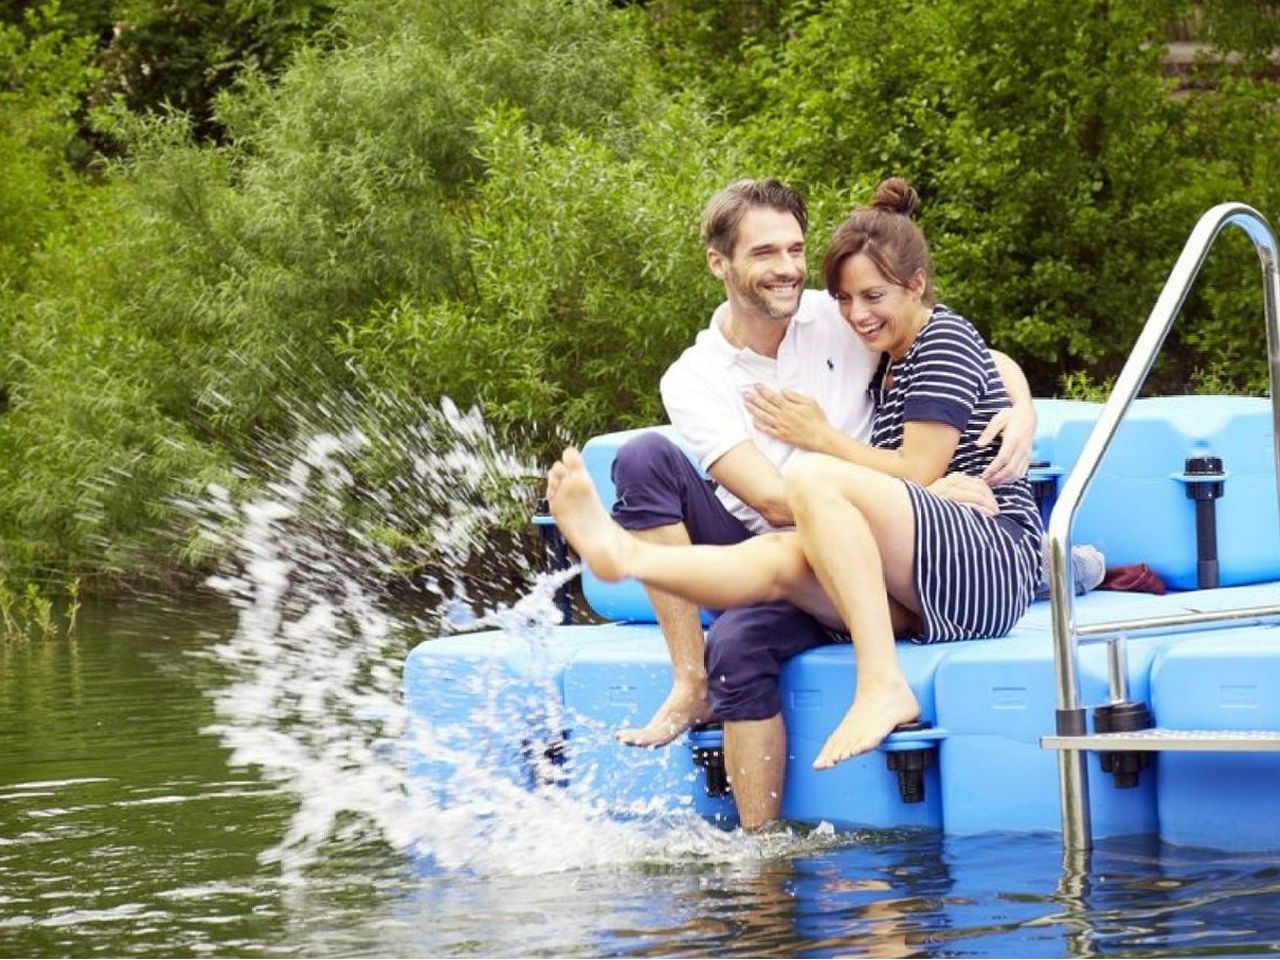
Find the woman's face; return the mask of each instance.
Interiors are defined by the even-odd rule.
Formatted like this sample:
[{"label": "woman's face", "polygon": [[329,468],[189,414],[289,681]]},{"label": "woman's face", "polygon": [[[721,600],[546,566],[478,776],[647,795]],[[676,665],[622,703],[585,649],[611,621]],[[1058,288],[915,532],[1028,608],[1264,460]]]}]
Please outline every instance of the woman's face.
[{"label": "woman's face", "polygon": [[904,286],[887,279],[866,254],[857,254],[846,259],[841,266],[839,277],[840,281],[836,299],[842,316],[868,349],[874,352],[888,352],[896,361],[904,355],[916,338],[928,313],[922,299],[925,283],[923,271],[919,272]]}]

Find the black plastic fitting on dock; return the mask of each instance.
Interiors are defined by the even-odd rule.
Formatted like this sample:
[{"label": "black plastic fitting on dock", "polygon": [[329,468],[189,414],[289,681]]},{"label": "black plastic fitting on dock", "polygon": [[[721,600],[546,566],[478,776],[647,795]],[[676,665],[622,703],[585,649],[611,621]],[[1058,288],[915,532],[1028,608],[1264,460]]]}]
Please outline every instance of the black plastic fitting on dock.
[{"label": "black plastic fitting on dock", "polygon": [[1084,708],[1074,708],[1072,709],[1056,709],[1055,714],[1055,733],[1060,736],[1080,736],[1086,734],[1086,712]]},{"label": "black plastic fitting on dock", "polygon": [[[935,742],[922,740],[916,748],[886,751],[886,761],[889,770],[897,774],[900,800],[905,803],[916,803],[923,802],[925,798],[924,772],[932,762],[937,750]],[[933,725],[928,721],[914,721],[897,725],[891,733],[904,733],[931,729]]]},{"label": "black plastic fitting on dock", "polygon": [[722,797],[731,793],[723,752],[723,727],[721,723],[698,724],[689,730],[689,739],[693,763],[704,770],[705,788],[708,797]]},{"label": "black plastic fitting on dock", "polygon": [[[1151,712],[1147,704],[1133,701],[1119,701],[1096,707],[1093,714],[1095,732],[1100,734],[1137,731],[1152,728],[1154,724]],[[1150,766],[1151,754],[1146,751],[1103,751],[1099,756],[1102,771],[1113,774],[1115,786],[1120,789],[1135,788],[1138,784],[1141,771]]]},{"label": "black plastic fitting on dock", "polygon": [[545,740],[537,740],[526,738],[521,741],[522,752],[529,772],[530,787],[547,786],[566,787],[570,784],[566,768],[569,758],[569,741],[571,730],[563,729],[559,733]]},{"label": "black plastic fitting on dock", "polygon": [[[556,571],[566,570],[570,565],[567,543],[553,522],[538,523],[538,530],[541,537],[551,570]],[[554,596],[554,604],[561,613],[561,624],[570,624],[572,620],[572,602],[567,583],[556,590]],[[550,518],[549,501],[544,498],[538,501],[535,518]]]},{"label": "black plastic fitting on dock", "polygon": [[1031,490],[1041,517],[1047,521],[1049,510],[1056,496],[1058,487],[1058,478],[1053,475],[1036,475],[1036,470],[1044,470],[1050,466],[1049,461],[1040,460],[1031,462],[1029,466],[1029,479]]},{"label": "black plastic fitting on dock", "polygon": [[1224,491],[1224,472],[1221,458],[1209,454],[1189,457],[1185,462],[1185,473],[1188,477],[1186,488],[1187,497],[1195,501],[1197,557],[1197,584],[1200,589],[1219,587],[1219,569],[1216,527],[1216,500],[1222,496]]}]

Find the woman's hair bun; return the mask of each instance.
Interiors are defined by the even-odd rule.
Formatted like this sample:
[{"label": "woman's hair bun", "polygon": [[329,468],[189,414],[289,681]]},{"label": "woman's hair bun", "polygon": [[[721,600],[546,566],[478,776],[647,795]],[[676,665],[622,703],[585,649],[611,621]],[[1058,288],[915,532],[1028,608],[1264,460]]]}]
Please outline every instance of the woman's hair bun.
[{"label": "woman's hair bun", "polygon": [[914,214],[918,206],[919,200],[917,192],[903,177],[890,177],[879,185],[870,204],[872,208],[909,217]]}]

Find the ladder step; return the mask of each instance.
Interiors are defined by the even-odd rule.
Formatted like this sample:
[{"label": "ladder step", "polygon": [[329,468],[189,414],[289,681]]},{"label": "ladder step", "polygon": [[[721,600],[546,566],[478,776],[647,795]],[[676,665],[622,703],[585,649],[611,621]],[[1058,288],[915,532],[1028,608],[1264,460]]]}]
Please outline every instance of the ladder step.
[{"label": "ladder step", "polygon": [[1280,750],[1280,731],[1262,730],[1225,731],[1219,730],[1179,730],[1160,728],[1153,728],[1140,731],[1069,736],[1053,735],[1041,737],[1041,746],[1046,749],[1063,750],[1127,751],[1267,752]]}]

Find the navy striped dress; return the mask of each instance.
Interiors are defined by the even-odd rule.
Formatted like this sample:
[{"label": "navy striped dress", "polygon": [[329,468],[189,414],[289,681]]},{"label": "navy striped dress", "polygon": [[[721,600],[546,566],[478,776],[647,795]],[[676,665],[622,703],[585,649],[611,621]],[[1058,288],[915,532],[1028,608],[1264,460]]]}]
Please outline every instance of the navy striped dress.
[{"label": "navy striped dress", "polygon": [[[922,643],[1006,635],[1032,600],[1040,570],[1042,537],[1039,514],[1027,479],[993,489],[1001,513],[994,518],[934,494],[906,480],[915,519],[915,586],[922,610]],[[901,445],[905,421],[943,422],[960,430],[959,442],[947,471],[979,476],[997,453],[998,443],[980,449],[975,442],[995,414],[1011,404],[984,340],[970,322],[938,303],[907,353],[896,363],[885,353],[871,387],[876,409],[871,444],[894,450]],[[888,374],[892,385],[882,388]]]}]

